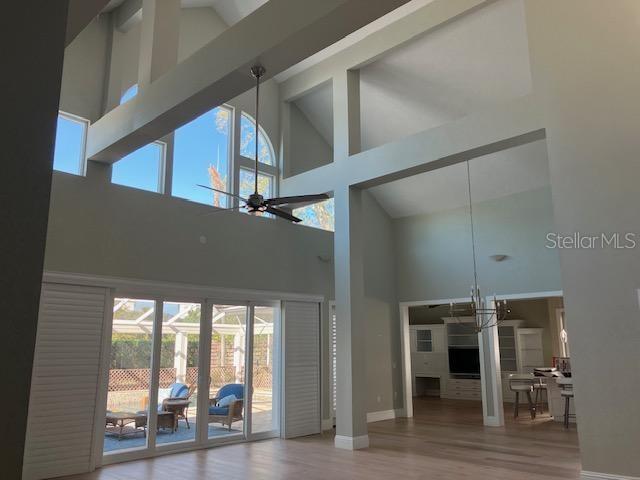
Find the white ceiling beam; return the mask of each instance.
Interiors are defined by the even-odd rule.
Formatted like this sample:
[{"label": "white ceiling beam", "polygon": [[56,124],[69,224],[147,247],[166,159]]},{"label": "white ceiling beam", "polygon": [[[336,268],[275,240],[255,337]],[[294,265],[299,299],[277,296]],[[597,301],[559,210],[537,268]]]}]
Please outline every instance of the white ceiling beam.
[{"label": "white ceiling beam", "polygon": [[331,191],[344,186],[355,186],[367,188],[432,170],[504,149],[544,138],[544,122],[534,94],[530,94],[483,112],[479,112],[391,143],[374,148],[281,181],[280,190],[282,195],[298,195],[319,191]]},{"label": "white ceiling beam", "polygon": [[88,133],[87,148],[88,158],[111,164],[129,153],[167,134],[196,117],[251,88],[254,83],[248,72],[251,65],[260,61],[267,69],[266,80],[339,40],[354,31],[406,3],[407,0],[276,0],[271,0],[222,34],[157,80],[135,98],[115,108],[91,126]]}]

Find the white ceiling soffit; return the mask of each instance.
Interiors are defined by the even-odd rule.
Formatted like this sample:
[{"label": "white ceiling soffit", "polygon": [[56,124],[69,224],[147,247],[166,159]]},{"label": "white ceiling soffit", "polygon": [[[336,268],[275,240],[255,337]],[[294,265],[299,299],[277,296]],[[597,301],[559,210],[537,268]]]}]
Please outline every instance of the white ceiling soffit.
[{"label": "white ceiling soffit", "polygon": [[317,131],[328,144],[333,148],[333,96],[331,81],[319,86],[293,102],[302,112]]},{"label": "white ceiling soffit", "polygon": [[[369,190],[379,203],[392,218],[396,218],[434,213],[468,206],[468,193],[466,163],[457,164],[374,187]],[[470,161],[473,204],[485,201],[541,188],[550,185],[546,143],[544,139],[492,154],[476,158]]]},{"label": "white ceiling soffit", "polygon": [[435,0],[413,0],[383,16],[345,37],[337,42],[284,71],[274,77],[277,82],[282,82],[303,71],[340,52],[357,43],[366,37],[376,32],[432,2]]}]

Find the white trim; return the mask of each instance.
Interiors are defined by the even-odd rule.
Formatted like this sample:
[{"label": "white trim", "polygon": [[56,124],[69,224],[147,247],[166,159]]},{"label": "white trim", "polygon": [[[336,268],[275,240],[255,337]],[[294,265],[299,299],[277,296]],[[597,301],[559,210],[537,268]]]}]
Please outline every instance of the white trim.
[{"label": "white trim", "polygon": [[300,301],[318,303],[324,302],[325,296],[317,294],[305,294],[263,290],[238,289],[210,286],[203,286],[185,283],[177,283],[157,281],[151,281],[139,279],[85,274],[51,271],[45,271],[43,275],[43,281],[47,282],[56,283],[114,288],[116,297],[124,290],[129,294],[152,296],[202,298],[219,298],[228,301],[271,301],[275,300],[292,301]]},{"label": "white trim", "polygon": [[393,409],[389,410],[371,412],[366,413],[367,423],[369,423],[387,420],[394,419],[396,416],[396,411]]},{"label": "white trim", "polygon": [[114,299],[112,289],[107,289],[105,297],[105,309],[103,321],[102,339],[100,357],[100,365],[96,397],[96,401],[94,419],[94,434],[90,465],[90,471],[93,471],[102,465],[104,454],[104,432],[102,428],[95,428],[95,426],[103,424],[107,405],[108,387],[110,364],[110,355],[112,339],[112,328]]},{"label": "white trim", "polygon": [[327,419],[322,419],[322,421],[321,425],[322,431],[332,430],[334,426],[334,419],[332,418],[325,418]]},{"label": "white trim", "polygon": [[365,435],[354,437],[347,436],[341,435],[336,435],[334,441],[335,447],[340,449],[353,450],[368,448],[369,446],[369,436]]},{"label": "white trim", "polygon": [[580,476],[581,480],[640,480],[640,477],[611,474],[586,471],[582,470]]}]

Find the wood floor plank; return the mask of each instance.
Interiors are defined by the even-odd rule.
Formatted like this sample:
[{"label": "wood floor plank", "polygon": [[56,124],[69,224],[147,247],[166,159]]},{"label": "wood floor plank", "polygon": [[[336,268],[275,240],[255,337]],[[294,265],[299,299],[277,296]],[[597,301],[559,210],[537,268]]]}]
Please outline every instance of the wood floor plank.
[{"label": "wood floor plank", "polygon": [[[575,425],[566,431],[560,423],[551,421],[548,415],[541,415],[534,422],[524,413],[516,422],[507,413],[507,426],[500,428],[482,426],[482,406],[477,402],[421,398],[414,401],[414,419],[401,418],[369,424],[370,448],[354,452],[335,449],[333,445],[333,432],[292,440],[275,439],[251,443],[225,446],[108,466],[89,474],[67,477],[67,480],[114,480],[137,479],[169,480],[214,479],[237,480],[251,479],[268,480],[292,479],[313,480],[343,479],[364,480],[383,478],[458,480],[541,480],[578,479],[580,470],[579,450]],[[508,405],[504,411],[512,412]]]}]

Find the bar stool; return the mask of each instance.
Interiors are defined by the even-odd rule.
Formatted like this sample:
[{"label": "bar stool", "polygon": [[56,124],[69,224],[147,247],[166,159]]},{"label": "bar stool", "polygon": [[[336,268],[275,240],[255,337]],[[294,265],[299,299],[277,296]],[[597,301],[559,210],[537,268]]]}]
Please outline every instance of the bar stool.
[{"label": "bar stool", "polygon": [[532,420],[536,418],[536,407],[533,402],[531,394],[534,392],[536,380],[533,374],[509,374],[509,389],[515,393],[515,399],[514,418],[517,418],[519,414],[519,396],[521,392],[526,394],[529,406],[530,415]]},{"label": "bar stool", "polygon": [[536,414],[538,411],[538,404],[540,403],[541,407],[545,402],[547,405],[547,410],[549,410],[549,405],[547,385],[545,382],[545,377],[539,377],[535,377],[534,385],[535,399],[534,403],[536,408]]},{"label": "bar stool", "polygon": [[565,403],[564,416],[564,426],[567,430],[569,427],[569,418],[571,417],[575,418],[575,414],[570,414],[570,402],[574,395],[573,387],[571,378],[565,378],[558,378],[557,382],[561,387],[560,395],[564,399]]}]

